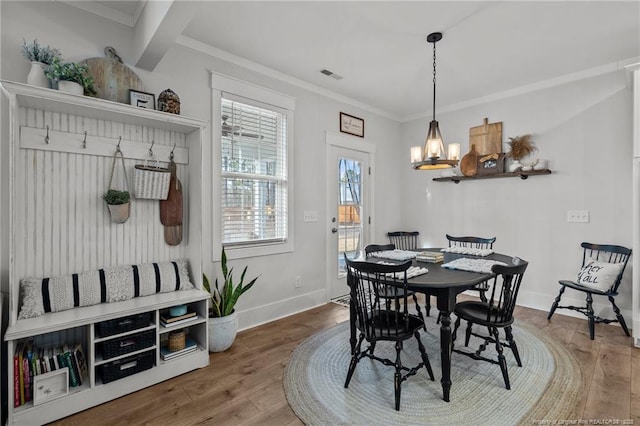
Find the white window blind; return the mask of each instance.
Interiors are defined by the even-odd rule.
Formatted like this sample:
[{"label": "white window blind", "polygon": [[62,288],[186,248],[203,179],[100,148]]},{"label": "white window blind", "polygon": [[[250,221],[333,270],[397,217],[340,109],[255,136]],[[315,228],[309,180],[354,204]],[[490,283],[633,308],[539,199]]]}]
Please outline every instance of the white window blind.
[{"label": "white window blind", "polygon": [[284,242],[288,239],[287,134],[287,118],[286,111],[282,111],[275,107],[259,106],[240,101],[224,94],[221,101],[221,141],[222,156],[221,167],[222,243],[226,246]]}]

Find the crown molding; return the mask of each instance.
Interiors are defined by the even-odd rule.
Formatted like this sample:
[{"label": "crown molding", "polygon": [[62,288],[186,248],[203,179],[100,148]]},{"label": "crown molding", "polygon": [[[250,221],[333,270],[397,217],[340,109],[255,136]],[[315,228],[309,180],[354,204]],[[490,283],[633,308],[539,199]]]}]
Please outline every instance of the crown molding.
[{"label": "crown molding", "polygon": [[103,18],[132,28],[134,27],[146,1],[146,0],[140,3],[134,17],[125,13],[92,1],[81,1],[57,0],[61,2]]},{"label": "crown molding", "polygon": [[[443,106],[438,108],[438,113],[447,113],[461,110],[522,95],[571,83],[623,70],[629,65],[640,61],[640,56],[619,61],[561,76],[489,95]],[[408,116],[400,120],[401,124],[418,119],[423,119],[431,116],[432,110],[425,113],[421,113]]]},{"label": "crown molding", "polygon": [[241,57],[186,36],[179,36],[176,43],[182,46],[199,52],[231,63],[281,81],[347,104],[396,121],[400,121],[400,117],[388,111],[382,110],[348,97],[320,87],[316,85],[302,80],[271,68],[257,63]]}]

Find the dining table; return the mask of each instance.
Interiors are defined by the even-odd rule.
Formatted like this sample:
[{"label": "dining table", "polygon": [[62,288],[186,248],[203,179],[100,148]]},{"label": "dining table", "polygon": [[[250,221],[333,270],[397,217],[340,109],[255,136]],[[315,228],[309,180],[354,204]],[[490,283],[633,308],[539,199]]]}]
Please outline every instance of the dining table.
[{"label": "dining table", "polygon": [[[427,273],[412,277],[407,279],[408,289],[426,295],[426,297],[435,296],[437,300],[437,308],[440,313],[440,344],[441,366],[441,382],[443,393],[443,401],[450,402],[450,391],[452,386],[451,377],[452,335],[451,316],[456,304],[457,295],[483,282],[494,278],[495,274],[488,272],[473,272],[442,267],[446,264],[456,259],[462,258],[483,259],[505,263],[510,266],[516,265],[520,262],[519,258],[503,254],[494,253],[484,256],[477,256],[465,254],[445,252],[443,261],[438,263],[431,263],[413,259],[413,265],[428,269]],[[352,353],[355,349],[356,341],[356,326],[354,321],[350,321],[351,334],[350,341]],[[365,261],[376,262],[393,262],[395,261],[373,257],[368,257]],[[350,318],[355,318],[352,304]],[[431,248],[422,250],[439,251],[440,249]],[[435,322],[438,315],[433,317]],[[403,263],[396,260],[397,263]]]}]

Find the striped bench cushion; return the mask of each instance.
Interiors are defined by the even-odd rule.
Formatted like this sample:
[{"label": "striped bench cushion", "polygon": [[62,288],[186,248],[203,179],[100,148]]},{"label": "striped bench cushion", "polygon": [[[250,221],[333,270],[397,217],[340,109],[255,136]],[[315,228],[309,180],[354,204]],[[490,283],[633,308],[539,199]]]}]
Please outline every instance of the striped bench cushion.
[{"label": "striped bench cushion", "polygon": [[32,318],[51,312],[59,312],[77,307],[128,300],[136,297],[167,292],[192,289],[194,287],[190,280],[185,260],[177,261],[152,263],[137,265],[118,265],[97,270],[48,278],[28,278],[22,279],[20,285],[22,303],[18,319]]}]

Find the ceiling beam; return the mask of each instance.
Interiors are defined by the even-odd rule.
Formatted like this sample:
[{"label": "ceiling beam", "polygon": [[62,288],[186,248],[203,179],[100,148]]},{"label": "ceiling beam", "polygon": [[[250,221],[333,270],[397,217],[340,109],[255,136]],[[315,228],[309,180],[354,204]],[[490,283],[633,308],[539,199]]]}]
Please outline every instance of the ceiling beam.
[{"label": "ceiling beam", "polygon": [[134,60],[135,66],[148,71],[153,71],[163,57],[172,46],[196,13],[197,2],[186,2],[174,0],[168,1],[147,1],[136,23],[134,30]]}]

